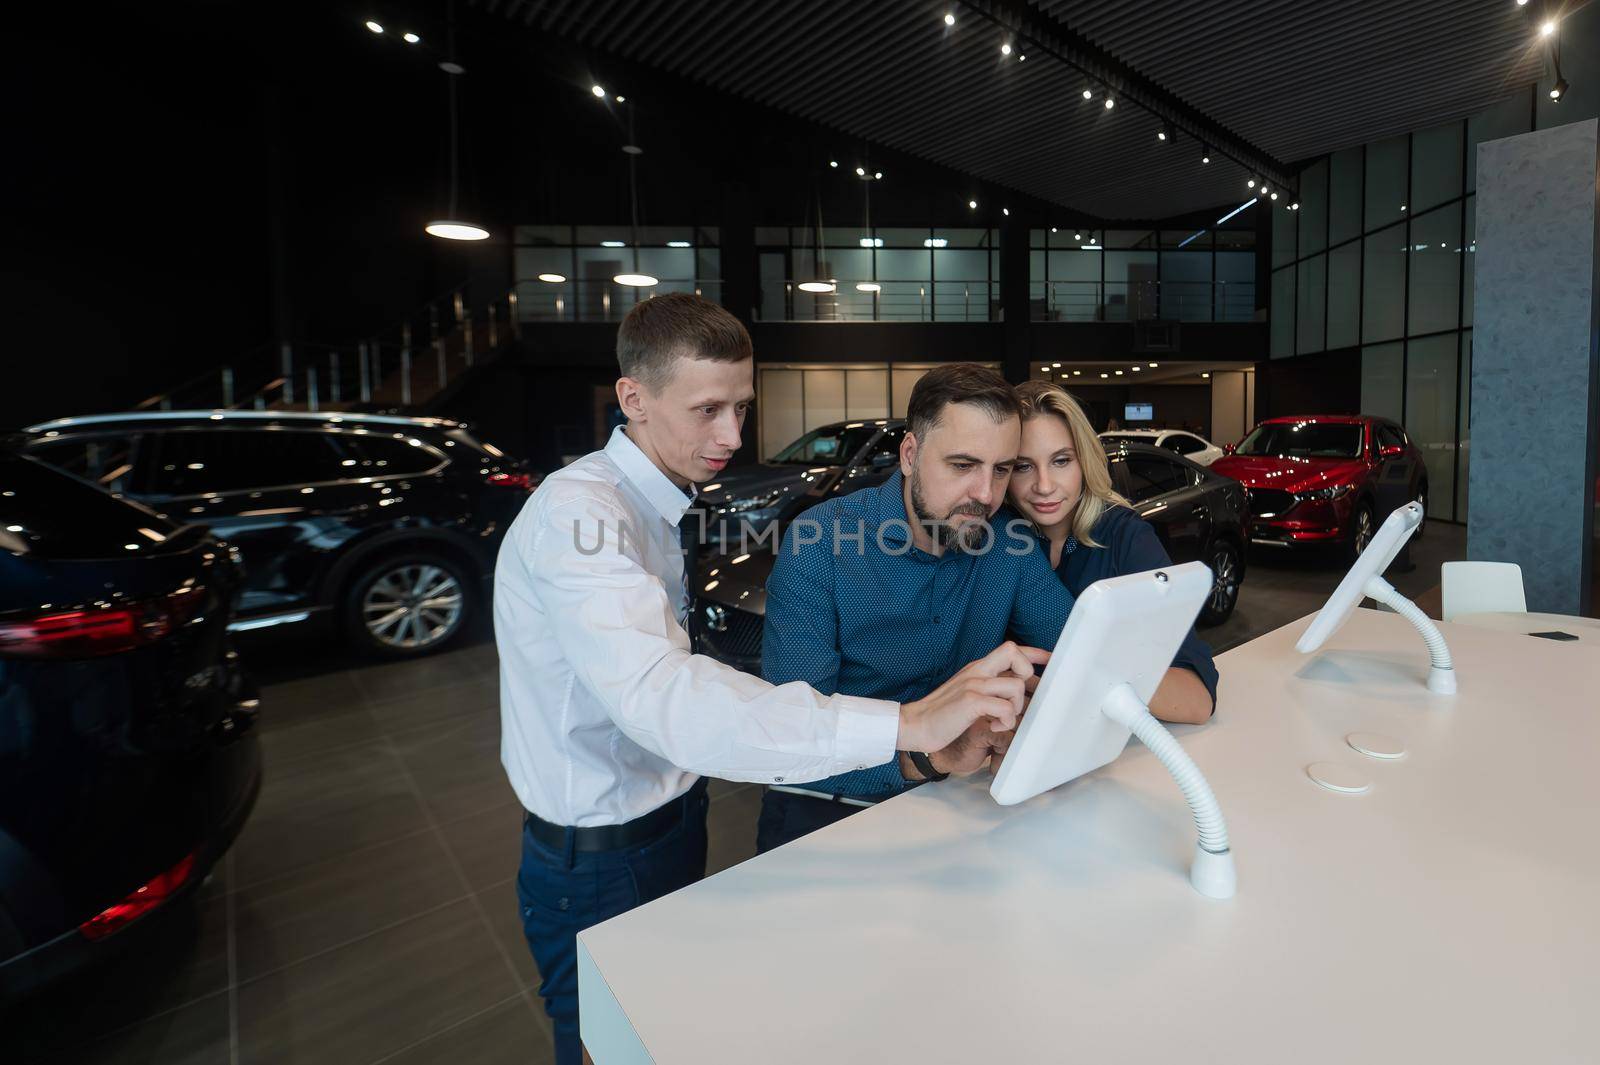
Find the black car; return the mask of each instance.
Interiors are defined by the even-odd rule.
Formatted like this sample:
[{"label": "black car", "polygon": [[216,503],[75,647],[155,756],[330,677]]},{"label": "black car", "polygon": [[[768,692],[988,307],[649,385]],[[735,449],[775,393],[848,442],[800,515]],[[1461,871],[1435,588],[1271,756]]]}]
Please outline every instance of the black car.
[{"label": "black car", "polygon": [[29,454],[160,512],[176,522],[204,524],[241,551],[246,573],[234,629],[245,630],[330,615],[354,645],[382,656],[403,657],[437,651],[463,630],[470,614],[485,602],[499,543],[535,483],[529,472],[490,444],[476,440],[465,425],[443,419],[263,411],[194,411],[119,414],[63,419],[29,428],[25,445]]},{"label": "black car", "polygon": [[[1240,484],[1168,451],[1147,445],[1114,443],[1106,445],[1114,486],[1151,525],[1174,562],[1205,561],[1214,573],[1213,589],[1197,622],[1202,626],[1219,624],[1232,614],[1244,575],[1245,491]],[[696,650],[750,672],[759,673],[767,578],[777,557],[770,538],[756,551],[707,557],[701,562],[694,587],[696,597],[690,615],[690,630]],[[851,492],[888,479],[897,467],[890,467],[874,480],[863,477],[837,480],[828,495]]]},{"label": "black car", "polygon": [[900,419],[875,419],[833,423],[811,430],[763,463],[727,470],[718,481],[701,487],[698,502],[705,524],[704,542],[726,551],[736,551],[743,531],[745,538],[777,534],[785,522],[825,498],[883,482],[897,467],[906,424]]},{"label": "black car", "polygon": [[128,942],[128,926],[157,927],[153,915],[194,891],[240,832],[260,790],[261,762],[254,727],[256,704],[227,641],[227,627],[241,574],[231,551],[196,525],[181,526],[9,449],[0,448],[0,1002],[37,988]]}]

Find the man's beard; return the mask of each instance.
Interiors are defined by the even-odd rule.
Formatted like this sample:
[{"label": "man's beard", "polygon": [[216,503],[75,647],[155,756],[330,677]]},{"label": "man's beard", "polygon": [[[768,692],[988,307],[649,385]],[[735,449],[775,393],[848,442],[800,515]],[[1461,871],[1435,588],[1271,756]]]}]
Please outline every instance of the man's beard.
[{"label": "man's beard", "polygon": [[[942,549],[949,548],[964,552],[981,551],[988,542],[992,533],[987,520],[990,515],[987,508],[975,502],[960,504],[941,517],[931,513],[922,492],[922,483],[919,471],[914,466],[910,480],[911,501],[914,519],[925,528],[929,529],[935,541]],[[971,515],[984,520],[962,523],[958,526],[950,523],[957,515]]]}]

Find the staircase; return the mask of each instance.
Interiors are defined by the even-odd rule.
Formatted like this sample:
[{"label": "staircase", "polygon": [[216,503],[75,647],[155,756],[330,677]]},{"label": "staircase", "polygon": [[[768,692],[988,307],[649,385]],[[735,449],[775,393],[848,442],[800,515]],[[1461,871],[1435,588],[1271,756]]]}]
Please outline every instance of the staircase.
[{"label": "staircase", "polygon": [[139,410],[230,409],[423,413],[471,369],[495,358],[521,336],[516,292],[507,292],[475,309],[468,301],[466,286],[462,284],[399,323],[356,343],[345,345],[305,344],[262,347],[137,404]]}]

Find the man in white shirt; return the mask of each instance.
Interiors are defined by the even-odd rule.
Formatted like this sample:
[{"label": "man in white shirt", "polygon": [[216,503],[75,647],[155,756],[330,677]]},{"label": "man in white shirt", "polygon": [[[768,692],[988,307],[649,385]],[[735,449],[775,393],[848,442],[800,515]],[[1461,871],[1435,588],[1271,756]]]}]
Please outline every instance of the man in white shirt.
[{"label": "man in white shirt", "polygon": [[743,420],[753,399],[753,356],[747,330],[722,307],[696,296],[670,293],[637,304],[619,328],[617,396],[628,425],[615,431],[606,447],[547,477],[509,529],[496,565],[494,615],[501,670],[502,762],[526,813],[518,884],[525,934],[542,975],[541,993],[553,1022],[558,1065],[580,1062],[575,941],[576,932],[701,878],[706,860],[704,773],[728,779],[782,784],[806,782],[886,762],[898,751],[941,750],[968,731],[1014,729],[1034,666],[1048,655],[1006,643],[922,700],[904,704],[818,692],[799,682],[776,686],[691,652],[683,625],[688,604],[678,524],[693,500],[693,484],[714,478],[738,450]]}]

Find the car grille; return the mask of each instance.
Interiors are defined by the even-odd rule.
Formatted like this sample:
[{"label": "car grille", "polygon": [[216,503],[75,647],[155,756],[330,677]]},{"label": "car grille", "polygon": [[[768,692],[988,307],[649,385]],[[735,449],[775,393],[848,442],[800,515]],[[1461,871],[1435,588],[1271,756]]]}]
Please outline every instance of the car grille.
[{"label": "car grille", "polygon": [[720,605],[697,599],[694,607],[692,626],[696,650],[731,664],[744,665],[759,658],[761,653],[763,628],[763,618],[750,612],[723,606],[725,626],[720,632],[709,624],[706,614],[707,609]]},{"label": "car grille", "polygon": [[1253,518],[1268,515],[1282,515],[1294,506],[1296,501],[1292,493],[1279,489],[1262,489],[1250,488],[1248,492],[1250,513]]}]

